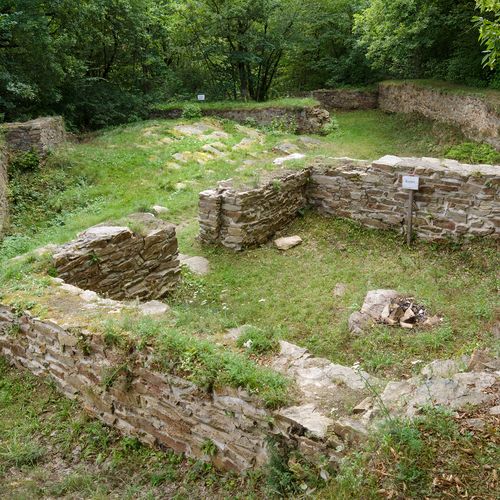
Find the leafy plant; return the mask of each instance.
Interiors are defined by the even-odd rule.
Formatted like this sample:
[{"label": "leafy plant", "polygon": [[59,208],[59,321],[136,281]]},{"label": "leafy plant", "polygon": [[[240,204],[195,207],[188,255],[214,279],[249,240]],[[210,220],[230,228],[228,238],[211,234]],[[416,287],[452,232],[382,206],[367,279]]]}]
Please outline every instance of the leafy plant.
[{"label": "leafy plant", "polygon": [[187,103],[183,105],[182,110],[182,118],[188,119],[192,119],[201,118],[202,114],[202,110],[200,105],[195,103]]},{"label": "leafy plant", "polygon": [[338,132],[340,128],[339,124],[336,118],[332,116],[327,124],[325,124],[322,130],[322,134],[327,135],[332,134]]},{"label": "leafy plant", "polygon": [[466,163],[473,164],[500,164],[500,152],[488,144],[484,143],[467,142],[456,146],[451,147],[446,153],[447,157]]},{"label": "leafy plant", "polygon": [[34,148],[29,151],[23,152],[17,152],[12,155],[9,160],[9,171],[11,174],[16,172],[23,173],[30,172],[34,172],[38,170],[40,166],[40,158],[39,154]]},{"label": "leafy plant", "polygon": [[207,439],[202,443],[201,450],[204,454],[209,456],[212,457],[216,455],[218,451],[218,449],[215,443],[210,439]]}]

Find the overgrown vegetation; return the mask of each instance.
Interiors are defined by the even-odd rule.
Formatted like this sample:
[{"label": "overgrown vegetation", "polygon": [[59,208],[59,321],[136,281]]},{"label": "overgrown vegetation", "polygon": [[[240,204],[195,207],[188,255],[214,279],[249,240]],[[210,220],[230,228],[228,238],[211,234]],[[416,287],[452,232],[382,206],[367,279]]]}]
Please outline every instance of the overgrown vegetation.
[{"label": "overgrown vegetation", "polygon": [[208,463],[191,460],[167,450],[158,451],[142,445],[136,438],[124,437],[83,413],[75,403],[58,394],[53,384],[11,368],[0,358],[0,498],[32,498],[65,497],[92,498],[174,498],[179,500],[187,498],[257,498],[267,495],[266,477],[261,470],[241,475],[219,473]]},{"label": "overgrown vegetation", "polygon": [[484,164],[495,165],[500,164],[500,152],[488,144],[481,144],[469,142],[466,142],[452,147],[447,151],[446,156],[450,158],[455,159],[464,163],[479,164]]},{"label": "overgrown vegetation", "polygon": [[[358,453],[353,454],[344,460],[337,475],[322,496],[333,499],[342,498],[361,498],[366,499],[389,498],[460,498],[472,493],[480,498],[495,500],[499,485],[496,469],[500,456],[500,449],[498,445],[499,429],[494,417],[485,415],[481,409],[461,412],[456,416],[444,409],[436,407],[427,409],[413,420],[395,419],[388,421],[382,429],[371,438],[367,446]],[[466,419],[480,417],[487,421],[483,430],[475,429]]]},{"label": "overgrown vegetation", "polygon": [[[136,351],[153,344],[156,368],[186,377],[206,390],[223,385],[244,387],[273,407],[291,400],[284,378],[258,366],[277,349],[279,339],[292,341],[336,362],[349,365],[356,363],[382,379],[412,376],[423,361],[471,353],[477,346],[496,348],[491,330],[497,314],[496,286],[500,262],[495,242],[483,241],[437,245],[417,243],[409,250],[398,235],[365,229],[351,221],[325,218],[306,212],[286,230],[302,236],[304,243],[284,254],[266,246],[236,255],[219,248],[202,247],[196,242],[198,192],[223,179],[253,181],[271,169],[272,149],[286,141],[309,153],[372,159],[387,153],[402,155],[444,155],[455,144],[450,155],[467,154],[476,161],[491,153],[481,146],[470,148],[454,130],[409,116],[386,116],[378,110],[337,114],[339,129],[308,150],[298,137],[281,131],[246,130],[229,121],[203,120],[208,130],[196,136],[183,135],[174,128],[179,122],[156,121],[119,127],[55,152],[44,167],[28,174],[17,168],[11,178],[15,200],[12,231],[0,247],[0,300],[12,304],[20,315],[25,309],[42,318],[52,317],[51,300],[57,300],[49,278],[50,258],[32,255],[13,262],[7,259],[46,243],[65,242],[87,227],[159,204],[168,208],[167,219],[181,224],[178,233],[182,253],[207,256],[212,272],[202,277],[183,271],[183,284],[169,300],[171,311],[163,320],[125,318],[103,322],[102,315],[84,319],[102,332],[106,345],[123,353],[123,359],[104,374],[106,386],[129,379]],[[208,463],[188,461],[172,453],[156,452],[142,446],[133,438],[120,438],[109,429],[81,415],[75,405],[58,397],[53,388],[28,376],[12,372],[3,364],[0,368],[0,476],[0,496],[90,496],[208,498],[296,497],[307,494],[338,498],[414,497],[463,494],[461,488],[487,495],[487,488],[498,487],[489,466],[495,463],[498,451],[487,443],[499,439],[494,432],[473,435],[451,416],[434,410],[415,422],[393,421],[368,446],[347,457],[336,476],[329,475],[327,466],[313,466],[294,450],[286,450],[276,442],[269,469],[240,477],[217,474]],[[368,289],[394,288],[419,298],[428,311],[444,316],[444,322],[433,330],[405,331],[379,325],[366,337],[354,339],[347,330],[347,318],[361,303]],[[226,342],[227,329],[252,324],[238,341],[240,352],[234,353],[215,345]],[[219,132],[224,158],[206,158],[202,149],[213,131]],[[206,456],[217,456],[217,444],[209,441],[202,444]],[[331,293],[342,282],[346,293],[340,296]],[[252,139],[243,149],[231,149],[244,139]],[[178,160],[173,157],[177,152],[186,155]]]},{"label": "overgrown vegetation", "polygon": [[[203,389],[209,391],[218,387],[240,387],[257,396],[270,408],[281,406],[289,400],[289,383],[286,378],[271,370],[258,366],[241,355],[219,348],[211,342],[183,334],[178,328],[172,327],[150,319],[134,320],[128,317],[113,323],[107,322],[104,334],[104,340],[118,346],[124,341],[141,347],[147,344],[153,345],[155,364],[160,370],[177,374],[190,380]],[[106,380],[111,384],[128,365],[125,360],[123,365],[114,366]],[[257,343],[261,348],[264,342]]]}]

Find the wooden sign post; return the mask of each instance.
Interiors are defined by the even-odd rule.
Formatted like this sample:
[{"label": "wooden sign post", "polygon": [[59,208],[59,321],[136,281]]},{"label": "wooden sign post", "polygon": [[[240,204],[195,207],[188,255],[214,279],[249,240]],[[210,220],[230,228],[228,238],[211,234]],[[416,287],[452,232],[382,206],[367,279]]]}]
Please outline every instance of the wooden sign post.
[{"label": "wooden sign post", "polygon": [[413,206],[414,192],[419,190],[419,176],[403,176],[402,185],[403,189],[405,189],[409,191],[408,207],[407,212],[407,244],[410,248],[412,240],[412,228],[413,210]]}]

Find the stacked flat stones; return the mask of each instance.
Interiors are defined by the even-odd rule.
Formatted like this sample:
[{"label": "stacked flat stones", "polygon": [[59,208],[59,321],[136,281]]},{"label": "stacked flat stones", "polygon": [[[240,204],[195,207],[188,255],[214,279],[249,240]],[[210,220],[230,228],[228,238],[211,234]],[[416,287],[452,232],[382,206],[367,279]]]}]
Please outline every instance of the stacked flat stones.
[{"label": "stacked flat stones", "polygon": [[328,110],[339,109],[349,110],[364,109],[373,109],[378,107],[378,90],[366,90],[344,89],[324,89],[320,90],[312,91],[312,96],[321,103],[322,107]]},{"label": "stacked flat stones", "polygon": [[42,157],[46,155],[53,149],[64,141],[66,136],[64,122],[62,117],[43,117],[31,121],[10,123],[4,125],[6,145],[10,151],[29,151],[33,149],[37,151]]},{"label": "stacked flat stones", "polygon": [[199,218],[200,224],[199,240],[204,243],[219,244],[236,251],[261,244],[295,218],[298,211],[307,206],[313,207],[323,215],[353,219],[368,227],[404,232],[408,195],[402,188],[402,175],[420,175],[420,188],[414,199],[415,208],[414,227],[415,234],[422,239],[433,241],[474,236],[489,236],[498,238],[500,234],[500,206],[497,200],[500,184],[499,166],[461,164],[456,161],[431,158],[402,158],[394,156],[386,156],[374,162],[346,159],[319,159],[312,166],[300,171],[278,171],[273,179],[267,180],[254,189],[238,190],[227,183],[220,183],[217,189],[200,192]]},{"label": "stacked flat stones", "polygon": [[124,226],[102,225],[95,226],[80,234],[76,240],[60,248],[53,258],[55,267],[60,278],[83,289],[91,290],[117,300],[135,299],[146,300],[161,299],[175,288],[180,278],[180,266],[175,226],[156,218],[151,214],[133,214],[127,218],[132,225],[139,224],[144,230],[144,234],[139,234]]},{"label": "stacked flat stones", "polygon": [[297,212],[306,206],[306,188],[309,177],[308,169],[299,171],[281,171],[272,178],[265,181],[257,188],[238,191],[233,188],[230,183],[221,183],[217,190],[208,190],[200,193],[200,231],[199,240],[205,243],[217,243],[236,251],[264,243],[275,233],[297,217]]},{"label": "stacked flat stones", "polygon": [[[213,116],[226,119],[233,120],[237,122],[244,123],[250,118],[260,125],[270,125],[277,120],[296,125],[298,133],[305,134],[321,134],[325,125],[330,121],[330,115],[328,111],[318,106],[298,106],[294,107],[275,107],[251,109],[246,108],[240,109],[202,109],[203,116]],[[151,114],[151,118],[157,118],[176,119],[182,116],[182,109],[174,109],[172,110],[156,110]]]}]

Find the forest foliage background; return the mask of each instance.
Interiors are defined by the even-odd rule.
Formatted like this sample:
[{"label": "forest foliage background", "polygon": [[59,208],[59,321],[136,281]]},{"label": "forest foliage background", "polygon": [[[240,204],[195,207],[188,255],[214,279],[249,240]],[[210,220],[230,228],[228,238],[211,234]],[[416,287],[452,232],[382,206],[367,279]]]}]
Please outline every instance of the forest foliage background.
[{"label": "forest foliage background", "polygon": [[500,51],[500,0],[78,0],[0,0],[0,120],[10,121],[45,114],[62,114],[74,129],[92,129],[144,118],[151,104],[173,100],[192,99],[197,92],[204,92],[209,99],[250,99],[261,101],[272,97],[328,87],[369,85],[381,79],[423,78],[444,80],[480,87],[500,88],[500,72],[497,68],[497,55]]}]

